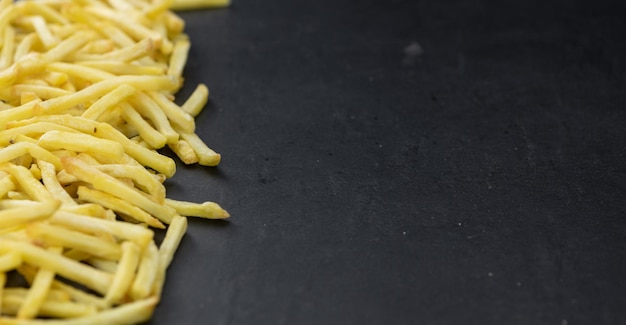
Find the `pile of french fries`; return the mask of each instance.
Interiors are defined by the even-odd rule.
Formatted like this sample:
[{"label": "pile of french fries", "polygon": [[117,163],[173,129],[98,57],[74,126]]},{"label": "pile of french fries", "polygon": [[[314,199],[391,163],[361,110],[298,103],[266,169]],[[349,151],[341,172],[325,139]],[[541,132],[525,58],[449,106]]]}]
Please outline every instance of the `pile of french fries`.
[{"label": "pile of french fries", "polygon": [[[173,6],[184,8],[229,4],[222,0],[23,0],[0,0],[0,315],[0,324],[135,324],[148,320],[159,301],[167,269],[186,230],[188,217],[226,218],[230,215],[215,202],[194,203],[167,199],[163,182],[175,174],[175,161],[156,150],[168,146],[184,163],[216,166],[221,156],[209,148],[195,133],[194,117],[201,111],[208,99],[208,88],[201,83],[182,105],[174,103],[174,94],[181,88],[190,42],[184,31],[184,21],[169,9]],[[157,246],[152,228],[167,229],[164,239]]]}]

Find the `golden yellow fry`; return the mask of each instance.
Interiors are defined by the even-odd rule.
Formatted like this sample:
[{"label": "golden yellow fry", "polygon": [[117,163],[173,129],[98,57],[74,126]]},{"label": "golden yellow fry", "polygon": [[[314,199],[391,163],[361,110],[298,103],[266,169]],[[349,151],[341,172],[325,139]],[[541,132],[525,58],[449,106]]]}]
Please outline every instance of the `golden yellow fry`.
[{"label": "golden yellow fry", "polygon": [[198,84],[194,91],[181,107],[181,109],[191,116],[197,116],[202,110],[207,103],[209,94],[209,90],[207,86],[203,84]]},{"label": "golden yellow fry", "polygon": [[8,252],[13,251],[21,254],[23,260],[27,263],[37,267],[49,269],[68,279],[92,289],[101,294],[105,294],[112,279],[111,275],[75,261],[53,253],[49,252],[44,249],[25,242],[10,240],[0,238],[0,252]]},{"label": "golden yellow fry", "polygon": [[66,25],[70,23],[68,19],[60,13],[49,6],[42,1],[20,1],[22,15],[23,14],[31,14],[38,15],[42,16],[46,20],[52,23],[58,23],[56,24]]},{"label": "golden yellow fry", "polygon": [[95,218],[106,219],[107,213],[108,210],[101,206],[97,204],[87,203],[80,203],[82,204],[75,205],[63,204],[59,210],[71,213],[76,214],[87,216]]},{"label": "golden yellow fry", "polygon": [[[19,13],[16,7],[14,6],[10,6],[3,8],[0,12],[0,30],[3,30],[11,20],[15,18]],[[2,2],[5,3],[7,2]]]},{"label": "golden yellow fry", "polygon": [[163,75],[165,71],[163,67],[154,65],[152,66],[141,65],[136,63],[130,63],[122,62],[115,60],[94,60],[92,61],[84,61],[75,63],[81,66],[85,66],[104,71],[117,75]]},{"label": "golden yellow fry", "polygon": [[0,130],[4,129],[7,124],[12,121],[18,121],[24,119],[29,118],[35,115],[36,111],[36,105],[42,101],[39,100],[34,100],[20,106],[16,107],[6,110],[0,111]]},{"label": "golden yellow fry", "polygon": [[105,300],[112,303],[119,303],[120,301],[129,290],[132,283],[135,277],[135,273],[141,256],[141,250],[134,242],[126,241],[121,244],[123,252],[116,271],[111,285],[105,297]]},{"label": "golden yellow fry", "polygon": [[8,192],[14,191],[16,187],[12,176],[8,175],[0,179],[0,198],[2,198],[6,196]]},{"label": "golden yellow fry", "polygon": [[117,178],[124,178],[131,179],[134,183],[136,187],[151,195],[152,199],[159,203],[164,202],[165,196],[165,188],[161,182],[152,174],[144,168],[139,166],[135,166],[115,164],[109,164],[107,165],[96,165],[93,167],[107,174]]},{"label": "golden yellow fry", "polygon": [[150,213],[165,223],[170,223],[172,219],[176,214],[175,210],[167,206],[155,202],[144,196],[137,191],[128,187],[118,180],[90,166],[75,158],[63,158],[62,163],[67,171],[75,176],[82,181],[89,183],[96,189],[120,198],[128,200],[132,202],[138,207]]},{"label": "golden yellow fry", "polygon": [[59,43],[59,39],[50,32],[52,31],[49,30],[46,22],[42,16],[30,16],[30,22],[33,26],[40,40],[43,44],[45,48],[51,48]]},{"label": "golden yellow fry", "polygon": [[187,141],[183,140],[178,140],[177,142],[168,144],[168,146],[179,158],[183,163],[187,164],[191,164],[198,163],[199,159],[194,150]]},{"label": "golden yellow fry", "polygon": [[175,200],[166,198],[165,203],[169,206],[175,209],[181,216],[198,217],[210,219],[222,219],[229,218],[230,214],[216,203],[213,202],[195,203]]},{"label": "golden yellow fry", "polygon": [[121,108],[122,118],[130,125],[135,128],[143,140],[144,140],[153,148],[161,148],[165,146],[167,142],[167,138],[151,126],[130,104],[126,103],[121,103]]},{"label": "golden yellow fry", "polygon": [[102,81],[108,78],[114,77],[115,75],[101,70],[92,68],[85,66],[81,66],[74,64],[62,62],[54,62],[47,65],[46,68],[51,71],[63,73],[76,79],[81,79],[93,83]]},{"label": "golden yellow fry", "polygon": [[5,228],[23,225],[33,221],[48,218],[60,207],[60,201],[54,200],[46,201],[25,206],[12,208],[0,211],[0,228]]},{"label": "golden yellow fry", "polygon": [[0,146],[6,146],[15,142],[16,139],[23,135],[27,136],[38,137],[42,134],[50,131],[55,130],[67,132],[78,132],[71,128],[67,127],[54,123],[46,122],[42,122],[26,123],[22,125],[16,126],[15,122],[10,122],[8,125],[9,128],[3,131],[0,131]]},{"label": "golden yellow fry", "polygon": [[36,159],[44,160],[53,164],[56,168],[61,169],[61,164],[60,159],[53,154],[49,151],[35,144],[26,141],[24,142],[19,142],[12,144],[7,147],[0,149],[0,162],[8,162],[12,160],[20,157],[24,155],[28,154]]},{"label": "golden yellow fry", "polygon": [[[37,316],[50,290],[55,274],[53,271],[45,269],[39,269],[32,282],[30,288],[17,312],[17,317],[21,319],[31,319]],[[62,251],[61,247],[50,247],[48,250],[56,254],[60,254]]]},{"label": "golden yellow fry", "polygon": [[153,90],[174,89],[178,87],[178,81],[168,76],[143,76],[123,75],[114,77],[98,82],[75,93],[65,96],[51,99],[40,104],[43,110],[46,114],[56,114],[61,113],[73,107],[87,102],[91,99],[100,97],[111,91],[121,84],[126,84],[133,87],[138,90]]},{"label": "golden yellow fry", "polygon": [[143,92],[139,92],[135,94],[135,96],[131,97],[130,102],[138,113],[150,120],[156,129],[167,139],[167,143],[174,143],[179,139],[179,135],[170,124],[167,115],[162,110],[160,106],[152,100],[152,98]]},{"label": "golden yellow fry", "polygon": [[56,175],[56,171],[54,165],[43,160],[38,160],[38,164],[41,171],[42,182],[46,188],[55,199],[60,201],[63,205],[70,206],[76,206],[77,204],[73,199],[62,186],[59,182]]},{"label": "golden yellow fry", "polygon": [[151,38],[160,41],[160,50],[165,54],[169,54],[173,48],[172,43],[168,40],[163,38],[157,33],[137,22],[126,18],[126,17],[114,11],[104,7],[86,7],[84,11],[100,19],[111,21],[136,41],[139,41],[146,38]]},{"label": "golden yellow fry", "polygon": [[149,56],[155,53],[156,49],[154,40],[150,38],[145,38],[138,42],[132,42],[132,44],[110,52],[102,55],[101,60],[114,60],[120,62],[128,62]]},{"label": "golden yellow fry", "polygon": [[99,138],[88,134],[68,132],[54,130],[45,133],[38,139],[38,145],[48,150],[56,150],[63,149],[81,152],[85,152],[113,157],[116,160],[124,154],[124,147],[119,143],[111,140]]},{"label": "golden yellow fry", "polygon": [[[83,54],[87,55],[94,54],[99,54],[99,55],[111,52],[116,50],[115,44],[112,40],[108,39],[97,39],[87,44],[76,53],[78,55]],[[72,56],[71,61],[75,62],[76,61],[81,61],[76,56]]]},{"label": "golden yellow fry", "polygon": [[20,126],[38,122],[52,122],[63,126],[70,127],[76,130],[87,134],[91,134],[98,137],[119,142],[123,146],[126,153],[143,165],[151,168],[163,174],[167,177],[173,176],[176,168],[175,163],[171,158],[162,155],[155,151],[143,147],[132,141],[108,124],[82,118],[65,115],[53,115],[51,116],[40,116],[14,123],[14,126]]},{"label": "golden yellow fry", "polygon": [[[68,318],[84,316],[96,313],[95,307],[88,305],[77,304],[73,302],[65,301],[45,300],[41,305],[38,316],[47,317]],[[13,295],[4,294],[2,298],[2,307],[3,313],[10,315],[14,315],[18,313],[20,306],[22,306],[24,302],[24,297]],[[18,321],[18,324],[22,324],[29,321],[25,320],[23,321]],[[4,324],[4,320],[0,318],[0,323]]]},{"label": "golden yellow fry", "polygon": [[142,249],[148,245],[153,239],[154,235],[153,231],[139,225],[113,220],[108,220],[62,211],[57,211],[48,221],[52,224],[58,225],[88,233],[102,233],[109,234],[121,239],[133,241],[139,245]]},{"label": "golden yellow fry", "polygon": [[25,93],[33,93],[38,97],[42,99],[47,99],[59,97],[69,95],[70,92],[61,88],[42,85],[22,84],[18,84],[11,87],[0,90],[0,99],[7,101],[11,101],[11,100],[20,96]]},{"label": "golden yellow fry", "polygon": [[208,147],[199,137],[196,133],[192,133],[181,131],[179,131],[181,138],[188,142],[193,149],[196,153],[199,159],[199,164],[206,166],[217,166],[221,159],[221,155],[217,153]]},{"label": "golden yellow fry", "polygon": [[183,69],[186,64],[190,47],[190,43],[189,38],[184,34],[180,34],[174,41],[174,46],[172,54],[170,57],[169,66],[167,72],[168,75],[173,76],[177,78],[182,78]]},{"label": "golden yellow fry", "polygon": [[169,99],[161,92],[150,91],[146,93],[161,109],[166,115],[169,120],[172,124],[177,130],[181,130],[192,133],[195,131],[195,123],[193,117],[185,112],[176,104]]},{"label": "golden yellow fry", "polygon": [[157,274],[155,271],[159,268],[159,252],[157,246],[152,241],[143,251],[139,266],[129,294],[132,299],[137,300],[148,297],[151,293],[155,282]]},{"label": "golden yellow fry", "polygon": [[96,120],[105,112],[134,94],[135,90],[133,87],[125,84],[122,84],[109,93],[105,95],[92,104],[80,117]]},{"label": "golden yellow fry", "polygon": [[[20,298],[25,298],[28,294],[28,289],[19,287],[9,287],[5,289],[4,295],[5,294],[8,296],[12,296]],[[69,301],[70,297],[65,293],[58,290],[53,289],[49,291],[49,296],[46,298],[50,300],[61,301]],[[26,280],[30,283],[33,282],[36,275],[38,269],[31,266],[28,271],[31,273]],[[17,271],[21,274],[25,267],[21,266]],[[29,267],[25,265],[23,266]]]},{"label": "golden yellow fry", "polygon": [[170,9],[177,10],[187,10],[203,8],[220,8],[225,7],[230,5],[230,0],[175,0]]},{"label": "golden yellow fry", "polygon": [[120,259],[121,251],[119,245],[107,241],[81,232],[58,226],[50,225],[43,223],[34,223],[27,227],[27,232],[31,238],[36,238],[38,242],[51,246],[61,246],[67,248],[71,248],[83,251],[88,252],[92,255],[112,260]]},{"label": "golden yellow fry", "polygon": [[8,325],[76,325],[99,324],[111,324],[126,325],[139,324],[148,320],[151,316],[156,305],[159,301],[157,297],[152,297],[132,302],[109,309],[101,311],[92,315],[62,320],[32,320],[26,321],[18,320],[13,318],[5,317],[0,318],[0,323]]},{"label": "golden yellow fry", "polygon": [[167,269],[171,262],[173,258],[174,254],[178,247],[186,231],[188,223],[186,217],[180,216],[175,216],[172,220],[168,228],[164,239],[159,248],[159,260],[160,266],[163,270]]},{"label": "golden yellow fry", "polygon": [[[47,190],[41,182],[33,176],[31,172],[25,167],[11,164],[8,166],[8,170],[17,182],[22,190],[31,198],[35,200],[45,202],[49,201],[53,201],[57,202],[51,194]],[[49,203],[53,206],[55,204]]]},{"label": "golden yellow fry", "polygon": [[79,186],[77,194],[79,199],[83,201],[95,203],[104,207],[120,213],[122,213],[130,217],[139,222],[144,222],[152,227],[164,229],[165,227],[159,220],[153,217],[148,213],[141,209],[122,199],[116,197],[110,194],[88,188],[83,186]]},{"label": "golden yellow fry", "polygon": [[154,19],[158,17],[160,15],[164,13],[170,8],[174,1],[175,0],[160,0],[162,1],[157,1],[155,2],[151,5],[145,8],[144,7],[143,13],[150,19]]},{"label": "golden yellow fry", "polygon": [[22,262],[22,258],[20,253],[18,252],[10,252],[0,255],[0,272],[5,272],[10,271],[18,267]]},{"label": "golden yellow fry", "polygon": [[10,26],[9,26],[4,29],[2,49],[0,52],[0,69],[4,69],[8,67],[13,63],[15,43],[15,33],[14,29]]}]

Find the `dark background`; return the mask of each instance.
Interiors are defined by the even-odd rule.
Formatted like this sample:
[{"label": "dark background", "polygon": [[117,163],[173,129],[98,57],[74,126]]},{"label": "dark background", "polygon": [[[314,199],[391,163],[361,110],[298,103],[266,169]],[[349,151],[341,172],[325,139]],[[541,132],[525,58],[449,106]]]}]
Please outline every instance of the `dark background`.
[{"label": "dark background", "polygon": [[211,89],[210,103],[197,120],[199,135],[224,158],[218,168],[180,166],[176,176],[167,182],[169,197],[194,201],[216,200],[233,215],[229,222],[193,220],[169,272],[162,300],[150,324],[626,324],[626,12],[622,1],[464,1],[236,0],[228,10],[182,12],[192,44],[181,101],[202,81]]}]

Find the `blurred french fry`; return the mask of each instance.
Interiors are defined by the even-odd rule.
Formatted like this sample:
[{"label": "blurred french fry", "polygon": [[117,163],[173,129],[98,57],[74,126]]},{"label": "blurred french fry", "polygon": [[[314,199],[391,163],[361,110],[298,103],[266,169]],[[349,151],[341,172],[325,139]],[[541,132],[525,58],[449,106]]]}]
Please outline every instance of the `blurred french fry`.
[{"label": "blurred french fry", "polygon": [[177,10],[187,10],[203,8],[220,8],[225,7],[230,5],[230,0],[175,0],[170,9]]},{"label": "blurred french fry", "polygon": [[5,272],[10,271],[18,267],[22,262],[22,258],[20,253],[16,252],[7,252],[7,253],[0,255],[0,272]]}]

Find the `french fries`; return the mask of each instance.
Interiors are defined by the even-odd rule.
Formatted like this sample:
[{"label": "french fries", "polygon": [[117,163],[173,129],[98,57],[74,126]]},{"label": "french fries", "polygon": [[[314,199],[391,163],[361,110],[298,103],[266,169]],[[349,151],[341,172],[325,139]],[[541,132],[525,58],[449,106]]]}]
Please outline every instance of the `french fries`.
[{"label": "french fries", "polygon": [[[182,74],[191,43],[184,31],[184,21],[171,10],[228,6],[230,0],[19,0],[0,0],[0,324],[132,324],[148,321],[159,301],[168,268],[188,226],[187,217],[222,219],[231,216],[215,202],[197,203],[168,199],[163,181],[175,174],[175,161],[156,150],[167,146],[186,164],[217,165],[222,158],[196,134],[194,117],[198,115],[208,100],[209,89],[201,83],[181,107],[172,100],[184,81]],[[20,275],[28,285],[21,287],[6,281],[9,273]],[[165,239],[157,246],[152,228],[166,228]]]}]

